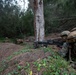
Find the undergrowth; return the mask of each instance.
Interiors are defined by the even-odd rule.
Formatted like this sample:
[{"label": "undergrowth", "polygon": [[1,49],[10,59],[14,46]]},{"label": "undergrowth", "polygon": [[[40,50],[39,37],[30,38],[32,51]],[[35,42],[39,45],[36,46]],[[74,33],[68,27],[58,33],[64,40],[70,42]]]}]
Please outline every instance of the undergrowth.
[{"label": "undergrowth", "polygon": [[[76,71],[70,66],[69,62],[65,60],[65,59],[61,57],[55,52],[50,48],[46,47],[48,48],[41,48],[39,49],[44,50],[45,53],[48,52],[52,53],[51,54],[51,56],[49,56],[41,60],[41,59],[36,60],[38,61],[33,62],[34,67],[35,66],[37,74],[38,72],[38,75],[41,71],[41,75],[76,75]],[[32,71],[31,66],[29,62],[26,63],[25,61],[26,65],[25,66],[21,66],[18,64],[16,64],[16,71],[15,69],[7,74],[5,75],[23,75],[21,74],[23,69],[23,72],[24,70],[25,75],[27,74],[28,75],[33,75],[33,69]],[[19,52],[15,53],[17,52],[13,53],[13,55],[17,55],[21,53],[28,52],[31,50],[29,49],[30,50],[26,49],[24,50],[23,50]],[[6,69],[7,66],[4,64],[6,63],[2,64],[6,66],[2,69],[1,68],[3,67],[0,67],[0,72]],[[10,58],[11,60],[11,57]]]}]

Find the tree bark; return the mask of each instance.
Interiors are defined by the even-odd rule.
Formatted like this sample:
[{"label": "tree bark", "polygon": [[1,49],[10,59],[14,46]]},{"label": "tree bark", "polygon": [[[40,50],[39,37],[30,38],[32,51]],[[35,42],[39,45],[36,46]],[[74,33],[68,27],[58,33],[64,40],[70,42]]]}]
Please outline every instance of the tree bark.
[{"label": "tree bark", "polygon": [[45,37],[44,28],[44,21],[43,8],[43,0],[34,0],[33,4],[34,2],[34,23],[35,35],[35,41],[44,41],[44,35]]}]

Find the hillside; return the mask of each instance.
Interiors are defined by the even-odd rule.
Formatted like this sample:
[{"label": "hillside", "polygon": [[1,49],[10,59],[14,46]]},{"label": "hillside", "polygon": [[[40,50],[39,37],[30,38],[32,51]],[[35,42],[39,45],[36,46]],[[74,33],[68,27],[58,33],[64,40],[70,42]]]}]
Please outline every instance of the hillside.
[{"label": "hillside", "polygon": [[52,46],[50,46],[46,48],[42,47],[37,49],[33,49],[33,48],[32,44],[27,43],[24,45],[18,45],[11,43],[0,43],[0,62],[1,60],[0,65],[0,75],[76,75],[76,71],[71,67],[70,63],[66,61],[66,60],[59,56],[57,52],[59,50],[56,50],[56,47]]}]

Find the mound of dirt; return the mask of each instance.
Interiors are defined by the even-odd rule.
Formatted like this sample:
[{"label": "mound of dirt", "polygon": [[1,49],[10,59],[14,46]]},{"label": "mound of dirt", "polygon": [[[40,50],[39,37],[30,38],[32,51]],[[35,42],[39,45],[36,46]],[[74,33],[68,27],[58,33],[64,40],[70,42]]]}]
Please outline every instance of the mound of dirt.
[{"label": "mound of dirt", "polygon": [[13,52],[21,50],[23,47],[23,46],[18,45],[11,43],[0,43],[0,61],[1,61],[12,54]]},{"label": "mound of dirt", "polygon": [[[38,60],[42,60],[40,59],[47,58],[49,56],[51,56],[51,53],[47,52],[46,53],[42,50],[32,50],[29,52],[23,53],[14,57],[9,61],[7,63],[8,66],[7,69],[5,69],[2,73],[2,75],[5,75],[14,70],[16,70],[17,72],[17,64],[22,67],[26,66],[27,61],[29,63],[30,63],[31,66],[30,66],[33,72],[33,73],[37,72],[34,66],[33,62],[37,61]],[[26,75],[24,69],[23,70],[23,72],[24,74],[21,74],[22,72],[22,69],[21,71],[18,72],[21,72],[21,73],[19,74],[23,75]],[[35,73],[35,75],[36,75],[36,74]]]},{"label": "mound of dirt", "polygon": [[[50,52],[44,52],[44,50],[41,50],[37,49],[39,50],[35,49],[37,50],[33,49],[29,49],[32,50],[24,53],[22,53],[20,54],[15,56],[10,60],[9,61],[5,61],[4,65],[6,66],[2,71],[0,75],[8,75],[8,73],[10,73],[14,71],[19,72],[19,74],[23,75],[27,75],[24,68],[27,64],[27,61],[29,63],[32,71],[33,71],[33,75],[40,75],[42,74],[37,74],[37,70],[33,63],[36,61],[38,61],[42,59],[47,58],[47,57],[52,55],[51,54]],[[24,48],[24,46],[18,45],[11,43],[0,43],[0,61],[1,61],[7,58],[7,57],[12,55],[13,53],[18,51]],[[50,36],[45,38],[48,39],[55,38],[55,37],[60,35],[55,34],[54,36],[52,33],[52,36],[48,35]],[[57,47],[53,45],[51,46],[50,46],[53,50],[57,50]],[[31,43],[28,45],[33,45]],[[18,68],[21,66],[21,69]],[[39,71],[41,72],[44,70]],[[11,74],[14,75],[16,74]],[[17,73],[16,75],[18,75]]]}]

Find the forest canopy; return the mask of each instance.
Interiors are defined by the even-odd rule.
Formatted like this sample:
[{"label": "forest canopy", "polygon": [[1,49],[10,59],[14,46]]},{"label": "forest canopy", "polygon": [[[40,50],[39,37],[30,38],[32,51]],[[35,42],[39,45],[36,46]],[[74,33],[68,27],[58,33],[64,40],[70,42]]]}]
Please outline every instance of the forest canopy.
[{"label": "forest canopy", "polygon": [[[33,24],[34,19],[33,8],[32,10],[31,5],[32,7],[31,2],[29,2],[29,6],[26,12],[20,10],[22,9],[17,5],[17,0],[0,0],[0,37],[19,37],[21,38],[25,36],[29,36],[34,35],[34,24],[33,26],[34,22]],[[59,32],[63,30],[69,30],[76,26],[76,0],[64,0],[66,1],[62,0],[43,0],[44,2],[44,11],[45,27],[45,33],[48,34],[54,32]],[[24,0],[22,1],[26,2]],[[32,0],[28,0],[30,1],[31,1]]]}]

